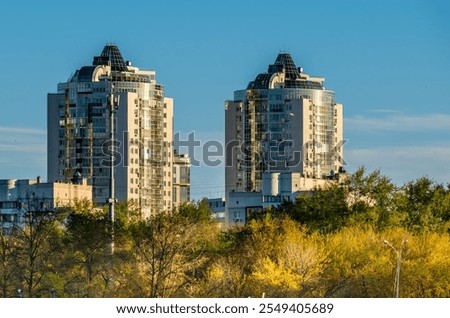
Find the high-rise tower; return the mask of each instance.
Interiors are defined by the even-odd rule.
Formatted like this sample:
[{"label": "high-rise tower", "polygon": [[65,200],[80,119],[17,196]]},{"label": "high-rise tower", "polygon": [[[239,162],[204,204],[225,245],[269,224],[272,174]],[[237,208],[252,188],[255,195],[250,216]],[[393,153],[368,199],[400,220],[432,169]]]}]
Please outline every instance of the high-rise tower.
[{"label": "high-rise tower", "polygon": [[234,91],[234,101],[225,101],[225,126],[226,156],[225,187],[226,193],[233,191],[261,191],[263,172],[297,172],[308,178],[327,178],[342,169],[343,112],[342,105],[335,102],[334,92],[324,88],[324,78],[310,76],[304,73],[301,67],[297,68],[289,54],[283,53],[277,56],[274,64],[270,65],[267,72],[259,74],[244,90]]},{"label": "high-rise tower", "polygon": [[[87,178],[93,189],[93,199],[100,204],[105,204],[109,196],[110,173],[109,171],[111,150],[115,152],[115,197],[122,201],[132,201],[139,207],[144,217],[154,213],[166,211],[172,208],[173,100],[164,96],[164,87],[156,81],[154,71],[141,70],[124,61],[117,46],[107,44],[99,56],[94,57],[92,65],[80,67],[67,82],[58,83],[57,93],[48,93],[48,182],[72,179],[75,174]],[[114,128],[116,141],[113,149],[110,139],[111,127],[109,119],[111,103],[116,105],[116,109]]]}]

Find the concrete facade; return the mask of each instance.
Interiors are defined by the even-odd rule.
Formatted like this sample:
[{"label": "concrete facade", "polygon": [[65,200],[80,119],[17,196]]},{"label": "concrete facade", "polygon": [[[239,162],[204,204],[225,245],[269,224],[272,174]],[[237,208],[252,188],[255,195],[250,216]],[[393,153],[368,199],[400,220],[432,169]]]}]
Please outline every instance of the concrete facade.
[{"label": "concrete facade", "polygon": [[21,226],[24,213],[35,210],[46,212],[70,205],[71,203],[82,200],[92,201],[92,187],[88,185],[86,179],[80,179],[78,183],[50,182],[42,183],[40,177],[36,179],[25,179],[21,180],[9,179],[0,180],[0,226],[3,232],[7,233],[15,226]]},{"label": "concrete facade", "polygon": [[173,202],[174,206],[176,206],[183,203],[190,202],[190,170],[191,164],[189,156],[186,154],[179,154],[174,150],[173,161]]},{"label": "concrete facade", "polygon": [[324,88],[324,78],[308,76],[301,68],[297,68],[289,54],[280,53],[274,64],[270,65],[267,73],[259,74],[254,81],[250,82],[247,89],[234,91],[234,100],[225,102],[225,136],[226,148],[225,193],[232,191],[262,191],[262,176],[264,172],[295,172],[306,178],[323,179],[330,177],[342,169],[343,161],[343,106],[334,100],[334,92]]},{"label": "concrete facade", "polygon": [[212,212],[212,215],[215,220],[217,220],[219,228],[224,229],[226,228],[226,222],[227,224],[226,215],[226,209],[225,198],[210,198],[212,199],[208,199],[208,205]]},{"label": "concrete facade", "polygon": [[[82,67],[66,82],[58,84],[57,93],[48,93],[48,180],[52,182],[69,180],[76,173],[87,179],[93,190],[93,200],[100,205],[105,204],[110,196],[110,154],[114,150],[115,178],[115,197],[121,201],[131,201],[140,208],[143,218],[155,213],[172,210],[173,119],[173,99],[164,96],[164,87],[156,81],[156,75],[154,71],[141,70],[124,61],[116,45],[106,45],[100,56],[94,57],[92,65]],[[112,145],[110,117],[111,109],[115,111],[114,133],[116,142]]]}]

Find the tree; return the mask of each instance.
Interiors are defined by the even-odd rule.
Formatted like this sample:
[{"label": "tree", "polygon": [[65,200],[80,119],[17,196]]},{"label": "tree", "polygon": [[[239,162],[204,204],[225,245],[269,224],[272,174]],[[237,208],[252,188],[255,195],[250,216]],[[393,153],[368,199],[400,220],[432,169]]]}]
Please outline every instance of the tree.
[{"label": "tree", "polygon": [[79,297],[84,296],[99,297],[104,295],[110,281],[112,263],[109,244],[111,239],[109,222],[107,215],[103,210],[96,208],[90,201],[80,201],[68,208],[70,212],[66,220],[66,229],[64,237],[66,252],[65,262],[67,277],[67,283],[64,291],[70,295]]},{"label": "tree", "polygon": [[132,226],[131,233],[137,265],[137,269],[141,277],[140,288],[143,294],[140,296],[157,297],[171,297],[184,294],[186,290],[196,277],[196,271],[205,261],[205,250],[207,246],[207,241],[203,239],[206,234],[204,230],[206,223],[195,223],[184,215],[176,213],[171,214],[161,213],[153,216],[146,220],[138,222]]},{"label": "tree", "polygon": [[16,269],[17,278],[26,297],[38,297],[46,295],[51,287],[43,284],[44,279],[52,270],[52,258],[58,251],[59,242],[61,237],[57,211],[46,209],[43,201],[36,199],[29,199],[25,206],[26,211],[23,216],[24,225],[16,227],[15,244],[13,254],[14,265]]},{"label": "tree", "polygon": [[386,286],[392,286],[391,273],[390,269],[394,267],[389,265],[390,257],[390,251],[384,246],[382,237],[369,225],[357,225],[347,227],[326,237],[327,261],[317,289],[315,291],[315,297],[392,297],[391,289]]},{"label": "tree", "polygon": [[[400,297],[417,297],[421,298],[428,297],[443,297],[447,298],[450,297],[450,242],[449,235],[445,233],[432,233],[427,231],[422,233],[409,236],[406,246],[406,254],[402,262],[400,278]],[[399,243],[400,236],[397,240]]]},{"label": "tree", "polygon": [[185,217],[190,221],[194,223],[205,222],[210,222],[212,218],[212,212],[209,206],[208,207],[207,198],[196,202],[183,203],[175,209],[177,217]]},{"label": "tree", "polygon": [[445,189],[442,185],[434,183],[433,181],[425,177],[409,182],[404,185],[401,190],[401,199],[398,204],[399,208],[407,214],[407,218],[404,222],[407,228],[416,232],[427,231],[449,231],[450,207],[450,191]]},{"label": "tree", "polygon": [[288,297],[304,295],[308,295],[311,287],[318,278],[321,272],[325,258],[324,249],[317,235],[308,236],[306,229],[287,217],[277,218],[266,215],[263,219],[253,220],[246,226],[231,230],[223,235],[226,241],[222,252],[210,266],[202,286],[207,295],[218,297],[260,297],[264,295],[268,297]]},{"label": "tree", "polygon": [[315,285],[322,271],[326,256],[324,248],[317,234],[308,235],[306,228],[301,226],[296,222],[287,217],[278,219],[268,217],[264,220],[251,222],[249,226],[252,232],[248,242],[249,248],[254,248],[254,256],[255,260],[249,280],[251,286],[253,283],[253,296],[259,296],[264,294],[270,297],[285,297],[306,296],[310,294],[310,288]]},{"label": "tree", "polygon": [[397,212],[395,199],[397,190],[395,186],[388,177],[381,175],[380,170],[376,170],[367,175],[364,167],[359,167],[357,171],[350,176],[347,181],[346,186],[348,190],[348,196],[347,201],[349,206],[351,217],[351,224],[371,223],[378,229],[384,229],[393,226],[399,225],[399,216]]},{"label": "tree", "polygon": [[287,214],[293,219],[308,227],[311,231],[318,231],[322,233],[327,233],[336,231],[343,227],[347,222],[350,211],[347,204],[347,197],[345,188],[337,184],[333,184],[324,189],[316,190],[310,193],[300,194],[292,206],[286,205],[280,207],[288,207],[286,211],[281,210],[282,214]]},{"label": "tree", "polygon": [[15,273],[16,275],[13,259],[14,248],[15,238],[9,235],[4,235],[0,230],[0,297],[4,298],[13,296],[14,291],[14,287],[19,286],[15,279]]},{"label": "tree", "polygon": [[249,281],[250,265],[249,260],[246,255],[240,254],[237,251],[235,252],[223,255],[217,255],[214,260],[206,269],[202,279],[197,282],[192,296],[205,298],[208,297],[228,297],[232,298],[237,297],[248,297],[253,294],[249,292]]}]

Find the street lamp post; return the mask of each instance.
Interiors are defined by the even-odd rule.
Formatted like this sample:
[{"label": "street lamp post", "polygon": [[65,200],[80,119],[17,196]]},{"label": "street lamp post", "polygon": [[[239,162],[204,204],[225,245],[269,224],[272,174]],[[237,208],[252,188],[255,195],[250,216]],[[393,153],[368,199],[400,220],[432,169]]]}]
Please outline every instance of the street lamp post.
[{"label": "street lamp post", "polygon": [[395,279],[394,285],[396,298],[399,298],[400,275],[402,256],[403,247],[408,241],[405,237],[402,242],[399,250],[396,249],[389,241],[385,240],[384,239],[384,243],[392,249],[396,253],[397,257],[397,263]]},{"label": "street lamp post", "polygon": [[115,207],[116,200],[115,195],[115,175],[114,171],[115,167],[115,114],[118,108],[119,100],[119,96],[114,95],[114,86],[115,85],[111,84],[111,90],[109,98],[110,116],[110,139],[111,145],[110,168],[110,196],[108,200],[109,208],[109,218],[111,229],[111,244],[110,242],[111,254],[115,253],[114,252],[114,229]]}]

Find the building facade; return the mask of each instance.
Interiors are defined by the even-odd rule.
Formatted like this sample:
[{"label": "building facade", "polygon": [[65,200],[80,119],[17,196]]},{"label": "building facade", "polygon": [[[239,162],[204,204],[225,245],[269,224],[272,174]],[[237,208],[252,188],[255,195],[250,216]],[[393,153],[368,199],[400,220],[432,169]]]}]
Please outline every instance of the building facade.
[{"label": "building facade", "polygon": [[76,201],[86,200],[92,201],[92,187],[87,184],[87,180],[82,178],[74,180],[70,182],[41,182],[40,176],[37,179],[25,179],[21,180],[11,179],[6,179],[0,180],[0,229],[5,233],[10,233],[14,226],[21,226],[23,222],[23,218],[26,212],[50,212],[56,209],[67,206]]},{"label": "building facade", "polygon": [[182,203],[190,202],[190,170],[191,164],[189,156],[186,154],[180,154],[174,151],[173,160],[173,197],[173,201],[174,207]]},{"label": "building facade", "polygon": [[226,215],[226,203],[225,198],[221,197],[222,198],[211,198],[207,200],[207,203],[212,212],[212,216],[217,222],[219,228],[222,229],[226,229],[227,224]]},{"label": "building facade", "polygon": [[[131,201],[139,207],[144,217],[172,209],[173,99],[164,96],[164,87],[157,82],[154,71],[140,70],[124,60],[117,46],[106,44],[100,56],[94,57],[92,65],[84,66],[75,72],[67,82],[58,83],[57,92],[48,94],[48,181],[53,182],[60,180],[69,180],[76,173],[87,179],[93,190],[93,200],[99,204],[105,204],[110,196],[110,177],[111,152],[114,152],[115,177],[115,198],[121,201]],[[114,127],[115,143],[111,142],[111,127]],[[115,119],[111,120],[112,111]]]},{"label": "building facade", "polygon": [[297,67],[289,54],[283,53],[278,55],[274,63],[270,65],[267,72],[259,74],[245,89],[234,91],[234,100],[225,102],[225,131],[226,151],[225,188],[226,196],[232,191],[245,192],[262,192],[263,172],[294,172],[305,178],[322,179],[330,177],[342,170],[343,160],[343,106],[335,102],[335,93],[324,88],[324,78],[308,76],[302,69]]},{"label": "building facade", "polygon": [[264,172],[262,176],[262,191],[245,192],[233,191],[228,194],[228,198],[226,210],[227,219],[226,221],[229,226],[245,224],[248,219],[261,212],[266,208],[271,207],[277,207],[285,201],[293,203],[300,194],[309,193],[325,188],[333,184],[343,183],[346,178],[347,174],[336,174],[333,179],[320,179],[303,177],[299,172]]}]

